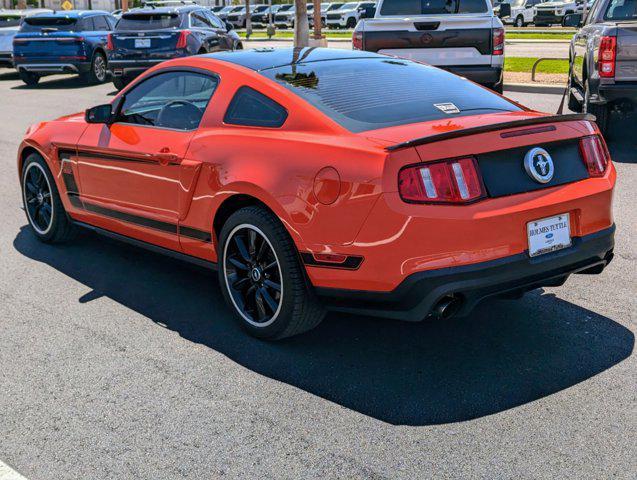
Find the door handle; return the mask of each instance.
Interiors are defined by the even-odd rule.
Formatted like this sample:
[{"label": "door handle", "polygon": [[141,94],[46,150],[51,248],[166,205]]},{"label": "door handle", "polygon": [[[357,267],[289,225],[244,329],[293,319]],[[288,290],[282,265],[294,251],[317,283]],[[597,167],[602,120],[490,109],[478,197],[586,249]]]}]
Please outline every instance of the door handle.
[{"label": "door handle", "polygon": [[156,154],[154,156],[158,161],[162,165],[168,165],[172,163],[176,163],[179,161],[179,157],[177,154],[171,153],[168,147],[163,148]]}]

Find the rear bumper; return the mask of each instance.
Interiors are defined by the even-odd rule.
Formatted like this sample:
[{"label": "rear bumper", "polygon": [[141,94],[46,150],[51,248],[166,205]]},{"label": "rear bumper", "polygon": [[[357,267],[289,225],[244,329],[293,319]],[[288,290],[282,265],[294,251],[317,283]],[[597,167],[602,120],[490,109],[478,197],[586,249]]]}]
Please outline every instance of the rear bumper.
[{"label": "rear bumper", "polygon": [[58,62],[54,61],[42,62],[28,62],[15,63],[15,68],[19,71],[25,71],[42,74],[51,74],[60,73],[65,74],[84,73],[89,71],[91,67],[91,62]]},{"label": "rear bumper", "polygon": [[170,58],[164,59],[140,60],[109,60],[109,69],[114,76],[137,75],[150,68],[169,59]]},{"label": "rear bumper", "polygon": [[13,62],[12,53],[10,52],[0,52],[0,68],[13,68]]},{"label": "rear bumper", "polygon": [[464,77],[470,80],[483,85],[494,85],[502,82],[503,71],[501,66],[496,67],[492,66],[444,66],[443,68],[453,73]]},{"label": "rear bumper", "polygon": [[443,298],[452,297],[459,301],[458,315],[466,315],[484,298],[496,295],[526,291],[545,286],[560,286],[572,273],[600,273],[613,259],[615,225],[609,228],[586,236],[573,238],[573,245],[569,248],[530,259],[527,252],[495,260],[462,266],[418,272],[408,276],[394,291],[384,292],[321,288],[316,289],[318,295],[331,310],[359,314],[385,317],[409,321],[420,321],[426,317]]},{"label": "rear bumper", "polygon": [[610,84],[599,84],[599,100],[603,103],[621,101],[628,101],[633,103],[637,103],[637,82],[620,82],[622,83]]}]

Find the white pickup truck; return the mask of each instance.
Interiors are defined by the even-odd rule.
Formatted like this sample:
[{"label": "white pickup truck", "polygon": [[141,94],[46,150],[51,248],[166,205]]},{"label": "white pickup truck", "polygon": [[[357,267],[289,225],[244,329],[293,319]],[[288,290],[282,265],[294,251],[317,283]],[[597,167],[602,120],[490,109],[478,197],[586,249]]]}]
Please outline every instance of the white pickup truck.
[{"label": "white pickup truck", "polygon": [[506,15],[507,16],[500,15],[501,7],[500,5],[494,7],[494,13],[499,16],[504,24],[512,24],[516,27],[524,27],[534,21],[535,7],[548,0],[506,0],[501,3],[508,3],[510,7],[510,14]]},{"label": "white pickup truck", "polygon": [[360,20],[353,33],[353,48],[411,59],[443,68],[500,92],[502,91],[502,75],[504,59],[504,30],[502,22],[493,12],[490,0],[431,0],[424,2],[409,0],[380,0],[373,18]]}]

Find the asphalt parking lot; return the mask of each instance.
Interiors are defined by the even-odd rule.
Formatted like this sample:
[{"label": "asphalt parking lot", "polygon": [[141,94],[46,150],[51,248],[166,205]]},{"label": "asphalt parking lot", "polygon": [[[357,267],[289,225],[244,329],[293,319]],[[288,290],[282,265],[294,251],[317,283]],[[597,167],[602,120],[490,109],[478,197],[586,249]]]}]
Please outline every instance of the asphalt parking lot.
[{"label": "asphalt parking lot", "polygon": [[[564,287],[532,291],[519,301],[492,300],[481,304],[470,318],[417,324],[332,314],[311,333],[275,344],[250,339],[235,326],[221,299],[215,276],[197,268],[84,233],[72,245],[42,245],[29,233],[21,206],[15,161],[16,148],[28,125],[103,103],[113,94],[112,84],[87,87],[70,77],[48,77],[36,88],[25,88],[14,74],[0,74],[0,157],[5,173],[0,179],[0,384],[0,480],[8,467],[29,479],[286,478],[637,478],[637,364],[634,348],[637,325],[637,156],[634,120],[616,119],[609,142],[619,176],[614,208],[618,228],[614,261],[601,276],[573,276]],[[516,93],[510,97],[529,106],[554,113],[560,96]]]}]

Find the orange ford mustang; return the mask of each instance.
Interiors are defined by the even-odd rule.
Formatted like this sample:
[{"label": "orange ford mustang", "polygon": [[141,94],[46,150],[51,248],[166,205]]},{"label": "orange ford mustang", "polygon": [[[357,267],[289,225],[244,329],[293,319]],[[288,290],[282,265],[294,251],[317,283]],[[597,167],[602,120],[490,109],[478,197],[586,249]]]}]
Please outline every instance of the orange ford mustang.
[{"label": "orange ford mustang", "polygon": [[18,165],[26,214],[34,234],[44,242],[67,241],[78,225],[171,255],[217,267],[221,290],[241,325],[255,336],[280,339],[317,326],[327,309],[417,321],[429,316],[466,315],[479,300],[492,295],[515,297],[540,286],[559,286],[573,273],[599,274],[613,257],[614,227],[611,204],[616,174],[593,118],[585,115],[554,116],[531,111],[466,80],[430,66],[366,52],[323,49],[269,49],[204,55],[165,62],[146,72],[108,104],[30,127],[18,152]]}]

